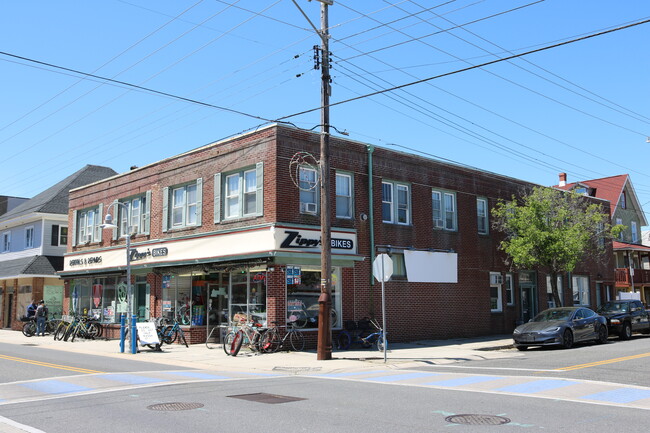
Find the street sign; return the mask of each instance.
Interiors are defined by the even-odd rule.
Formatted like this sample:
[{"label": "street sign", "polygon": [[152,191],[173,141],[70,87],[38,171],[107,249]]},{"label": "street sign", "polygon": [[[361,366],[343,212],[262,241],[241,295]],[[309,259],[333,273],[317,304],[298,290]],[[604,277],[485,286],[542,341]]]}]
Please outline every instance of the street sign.
[{"label": "street sign", "polygon": [[386,254],[379,254],[375,259],[373,263],[373,274],[376,279],[381,282],[385,282],[389,280],[393,273],[393,262],[391,258]]}]

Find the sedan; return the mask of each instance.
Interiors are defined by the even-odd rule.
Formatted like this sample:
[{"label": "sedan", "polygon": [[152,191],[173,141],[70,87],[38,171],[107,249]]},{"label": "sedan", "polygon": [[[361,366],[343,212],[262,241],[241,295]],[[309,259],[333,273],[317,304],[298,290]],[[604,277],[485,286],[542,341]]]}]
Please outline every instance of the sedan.
[{"label": "sedan", "polygon": [[571,348],[575,342],[594,341],[600,344],[605,343],[608,337],[607,320],[588,308],[580,307],[562,307],[549,309],[542,312],[528,322],[517,327],[513,333],[514,346],[519,350],[524,350],[532,346],[545,346],[558,345],[564,348]]}]

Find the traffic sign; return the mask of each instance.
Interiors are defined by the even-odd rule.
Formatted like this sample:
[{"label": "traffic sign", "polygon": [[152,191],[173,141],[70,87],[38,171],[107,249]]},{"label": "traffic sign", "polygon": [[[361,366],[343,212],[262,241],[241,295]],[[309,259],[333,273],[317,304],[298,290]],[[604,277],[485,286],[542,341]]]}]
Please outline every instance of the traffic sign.
[{"label": "traffic sign", "polygon": [[379,254],[375,259],[373,263],[373,274],[376,279],[381,282],[385,282],[389,280],[393,273],[393,262],[391,258],[386,254]]}]

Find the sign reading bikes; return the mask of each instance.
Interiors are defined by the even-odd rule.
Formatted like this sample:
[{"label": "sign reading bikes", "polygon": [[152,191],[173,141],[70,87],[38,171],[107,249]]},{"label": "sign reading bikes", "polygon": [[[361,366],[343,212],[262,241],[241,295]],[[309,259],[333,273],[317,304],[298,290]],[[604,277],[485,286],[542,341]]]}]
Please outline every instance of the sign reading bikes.
[{"label": "sign reading bikes", "polygon": [[[302,230],[284,230],[284,238],[280,244],[280,248],[302,249],[320,248],[321,244],[322,244],[320,236],[316,237],[314,232]],[[336,235],[342,237],[331,237],[331,249],[345,250],[349,252],[355,250],[354,234],[341,233]]]}]

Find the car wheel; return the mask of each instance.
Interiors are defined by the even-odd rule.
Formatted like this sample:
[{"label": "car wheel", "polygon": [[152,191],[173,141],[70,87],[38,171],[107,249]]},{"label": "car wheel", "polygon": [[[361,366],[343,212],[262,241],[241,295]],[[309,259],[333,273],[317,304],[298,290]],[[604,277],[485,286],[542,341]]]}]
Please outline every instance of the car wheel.
[{"label": "car wheel", "polygon": [[563,348],[568,349],[572,347],[574,341],[572,332],[568,329],[563,333],[562,346]]},{"label": "car wheel", "polygon": [[598,333],[598,337],[595,341],[599,344],[603,344],[606,343],[608,338],[608,334],[607,327],[602,325],[599,328]]},{"label": "car wheel", "polygon": [[624,323],[620,335],[619,333],[619,338],[622,340],[628,340],[630,339],[632,335],[632,331],[630,323]]}]

